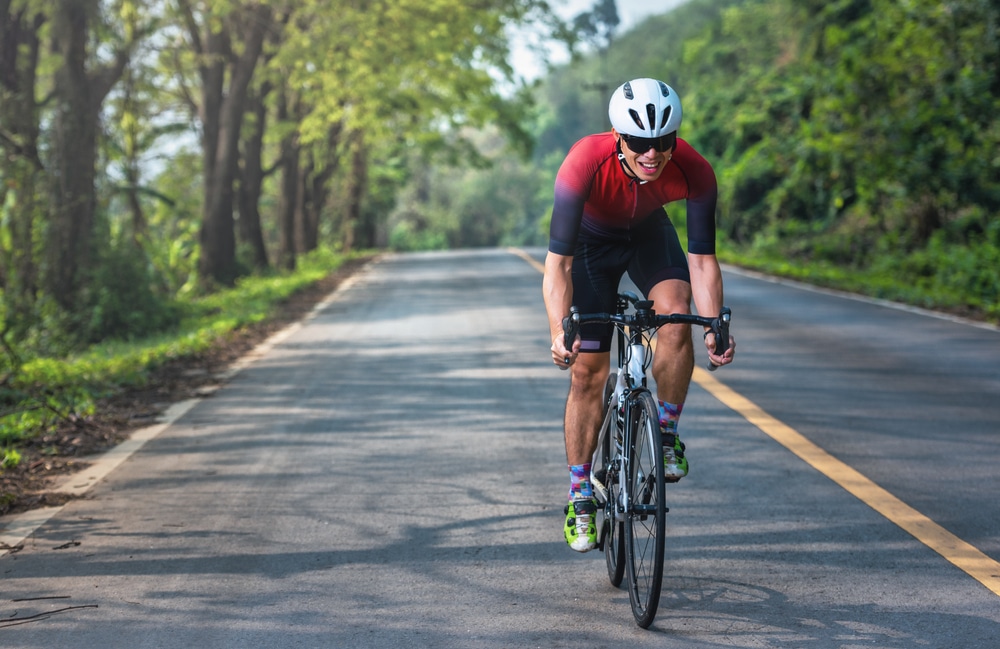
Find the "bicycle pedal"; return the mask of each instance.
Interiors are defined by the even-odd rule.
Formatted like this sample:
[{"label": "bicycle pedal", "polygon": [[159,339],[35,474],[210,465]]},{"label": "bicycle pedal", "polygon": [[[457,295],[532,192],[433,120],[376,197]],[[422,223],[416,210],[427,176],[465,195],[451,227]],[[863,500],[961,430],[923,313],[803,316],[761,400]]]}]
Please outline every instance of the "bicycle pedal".
[{"label": "bicycle pedal", "polygon": [[606,478],[606,471],[599,471],[601,472],[591,474],[591,483],[598,501],[602,504],[608,501],[608,491],[604,481]]}]

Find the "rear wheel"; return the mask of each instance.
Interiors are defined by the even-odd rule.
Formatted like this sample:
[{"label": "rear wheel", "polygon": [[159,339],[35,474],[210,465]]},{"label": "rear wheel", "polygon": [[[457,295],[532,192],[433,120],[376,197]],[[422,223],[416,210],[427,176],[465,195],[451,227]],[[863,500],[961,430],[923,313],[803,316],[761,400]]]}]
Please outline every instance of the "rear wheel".
[{"label": "rear wheel", "polygon": [[665,486],[662,444],[657,406],[650,392],[644,391],[635,395],[631,421],[633,427],[632,446],[628,449],[627,480],[630,501],[625,518],[625,545],[630,601],[637,624],[646,629],[652,622],[658,606],[662,582],[666,509],[665,504]]}]

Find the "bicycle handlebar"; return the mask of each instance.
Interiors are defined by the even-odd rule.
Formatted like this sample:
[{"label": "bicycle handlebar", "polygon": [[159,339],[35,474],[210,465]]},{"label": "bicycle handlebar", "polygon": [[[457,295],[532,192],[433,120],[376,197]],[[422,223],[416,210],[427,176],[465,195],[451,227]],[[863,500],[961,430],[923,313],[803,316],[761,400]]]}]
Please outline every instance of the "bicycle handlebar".
[{"label": "bicycle handlebar", "polygon": [[[619,307],[623,310],[631,303],[635,308],[634,313],[604,313],[580,314],[576,307],[571,307],[571,314],[563,319],[564,342],[567,349],[571,348],[582,324],[611,322],[627,326],[631,329],[648,330],[655,330],[667,324],[688,324],[708,327],[715,336],[715,353],[721,356],[729,347],[729,330],[731,318],[731,308],[723,306],[718,316],[714,317],[699,316],[690,314],[678,314],[660,315],[653,312],[653,301],[641,300],[632,292],[624,292],[619,295]],[[708,367],[709,371],[715,371],[719,366],[709,363]]]}]

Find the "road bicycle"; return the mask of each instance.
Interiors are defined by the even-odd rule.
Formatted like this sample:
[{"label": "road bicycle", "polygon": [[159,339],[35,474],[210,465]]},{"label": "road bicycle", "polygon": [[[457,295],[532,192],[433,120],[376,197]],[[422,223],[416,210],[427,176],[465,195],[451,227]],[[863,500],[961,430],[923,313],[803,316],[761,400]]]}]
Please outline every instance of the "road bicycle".
[{"label": "road bicycle", "polygon": [[615,313],[581,314],[575,309],[562,321],[567,349],[571,348],[581,325],[591,323],[614,323],[619,360],[608,376],[603,397],[603,416],[592,466],[591,478],[600,511],[598,546],[605,554],[608,575],[612,585],[619,588],[626,574],[632,612],[638,625],[646,629],[652,623],[659,603],[663,572],[666,512],[664,461],[657,403],[648,386],[647,371],[652,361],[652,337],[660,327],[671,323],[707,326],[715,335],[717,355],[728,350],[731,310],[724,306],[716,317],[681,314],[660,315],[653,312],[653,301],[641,300],[632,292],[623,292],[618,295]]}]

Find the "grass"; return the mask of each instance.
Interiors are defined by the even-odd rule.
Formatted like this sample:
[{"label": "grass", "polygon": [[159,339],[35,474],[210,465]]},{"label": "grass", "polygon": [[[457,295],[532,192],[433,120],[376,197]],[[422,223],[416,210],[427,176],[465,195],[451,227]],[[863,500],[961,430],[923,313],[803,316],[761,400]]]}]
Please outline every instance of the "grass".
[{"label": "grass", "polygon": [[143,385],[150,370],[170,360],[197,354],[210,348],[226,335],[243,327],[263,321],[273,314],[282,301],[330,274],[349,258],[327,251],[317,251],[300,258],[295,273],[244,278],[233,288],[190,300],[183,304],[185,316],[177,329],[140,340],[113,340],[94,345],[81,353],[65,358],[34,358],[24,363],[5,389],[4,401],[16,404],[0,415],[0,460],[6,468],[19,462],[18,445],[33,437],[49,431],[62,420],[93,414],[98,400],[122,388]]},{"label": "grass", "polygon": [[1000,279],[993,270],[996,266],[992,259],[986,262],[971,258],[967,248],[946,251],[921,251],[909,254],[886,254],[869,267],[851,267],[820,260],[805,259],[798,255],[784,255],[775,248],[762,249],[738,248],[723,244],[719,252],[719,260],[736,266],[814,285],[959,315],[995,324],[1000,323]]}]

